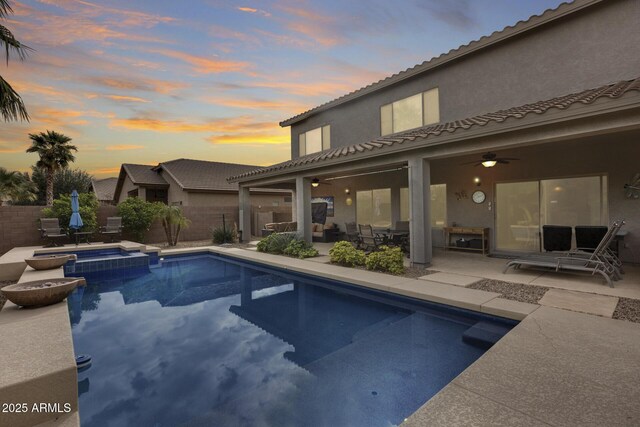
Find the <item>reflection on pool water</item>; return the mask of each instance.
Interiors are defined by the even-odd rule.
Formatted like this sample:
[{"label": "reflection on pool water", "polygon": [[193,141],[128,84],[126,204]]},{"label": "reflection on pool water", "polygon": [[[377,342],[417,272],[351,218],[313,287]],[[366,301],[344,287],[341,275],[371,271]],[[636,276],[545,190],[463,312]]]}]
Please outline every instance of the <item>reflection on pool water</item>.
[{"label": "reflection on pool water", "polygon": [[91,368],[79,374],[80,417],[83,426],[171,426],[175,425],[256,426],[396,426],[480,356],[485,350],[463,342],[461,335],[481,320],[512,328],[513,322],[429,304],[301,275],[287,273],[208,254],[164,259],[161,268],[130,274],[125,270],[87,274],[88,286],[71,295],[69,303],[76,354],[90,354],[93,358]]}]

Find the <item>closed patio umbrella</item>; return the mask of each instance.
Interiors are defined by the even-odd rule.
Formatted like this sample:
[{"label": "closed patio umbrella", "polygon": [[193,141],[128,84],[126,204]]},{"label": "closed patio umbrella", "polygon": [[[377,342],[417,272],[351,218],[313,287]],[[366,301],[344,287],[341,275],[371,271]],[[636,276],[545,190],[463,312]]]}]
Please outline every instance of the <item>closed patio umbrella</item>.
[{"label": "closed patio umbrella", "polygon": [[83,222],[79,212],[79,196],[77,191],[73,190],[71,197],[71,203],[72,213],[69,224],[69,227],[75,229],[76,231],[83,226]]}]

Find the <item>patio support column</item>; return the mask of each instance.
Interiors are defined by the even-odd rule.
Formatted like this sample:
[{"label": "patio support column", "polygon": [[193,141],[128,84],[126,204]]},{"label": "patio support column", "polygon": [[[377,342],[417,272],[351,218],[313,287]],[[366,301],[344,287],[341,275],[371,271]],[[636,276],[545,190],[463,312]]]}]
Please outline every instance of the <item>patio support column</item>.
[{"label": "patio support column", "polygon": [[432,240],[430,210],[431,199],[430,190],[430,165],[429,161],[421,158],[412,158],[408,161],[410,216],[410,253],[412,265],[421,266],[430,266],[432,258]]},{"label": "patio support column", "polygon": [[296,217],[298,234],[307,242],[312,242],[311,225],[312,218],[311,215],[311,181],[309,178],[301,177],[296,177],[296,189],[295,193],[296,197]]},{"label": "patio support column", "polygon": [[242,242],[249,242],[251,239],[251,208],[250,191],[248,186],[239,186],[239,227],[242,232]]},{"label": "patio support column", "polygon": [[391,228],[394,229],[397,222],[401,220],[401,214],[400,203],[401,205],[400,196],[400,186],[395,185],[391,187],[390,199],[391,205]]}]

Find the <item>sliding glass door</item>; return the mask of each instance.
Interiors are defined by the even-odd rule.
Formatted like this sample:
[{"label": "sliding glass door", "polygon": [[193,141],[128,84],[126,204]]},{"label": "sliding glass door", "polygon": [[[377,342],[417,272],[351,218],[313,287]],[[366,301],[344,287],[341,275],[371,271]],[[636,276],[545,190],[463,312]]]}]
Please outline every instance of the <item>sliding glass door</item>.
[{"label": "sliding glass door", "polygon": [[496,185],[496,249],[512,251],[540,251],[542,246],[541,237],[542,225],[561,225],[573,227],[577,225],[608,225],[607,200],[607,176],[590,176],[583,177],[563,178],[511,183],[500,183]]}]

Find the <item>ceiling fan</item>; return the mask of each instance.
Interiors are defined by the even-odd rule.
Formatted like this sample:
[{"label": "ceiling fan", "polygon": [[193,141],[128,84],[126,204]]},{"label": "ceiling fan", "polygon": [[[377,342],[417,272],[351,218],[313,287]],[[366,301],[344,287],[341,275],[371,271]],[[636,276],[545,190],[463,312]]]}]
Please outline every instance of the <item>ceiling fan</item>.
[{"label": "ceiling fan", "polygon": [[311,186],[315,188],[316,188],[320,185],[332,185],[332,184],[327,182],[323,182],[319,179],[317,178],[313,178],[311,182]]},{"label": "ceiling fan", "polygon": [[487,168],[493,167],[497,164],[509,164],[510,161],[521,160],[517,158],[499,157],[494,153],[488,152],[483,155],[481,159],[470,162],[463,163],[462,165],[474,164],[475,167],[481,165]]}]

